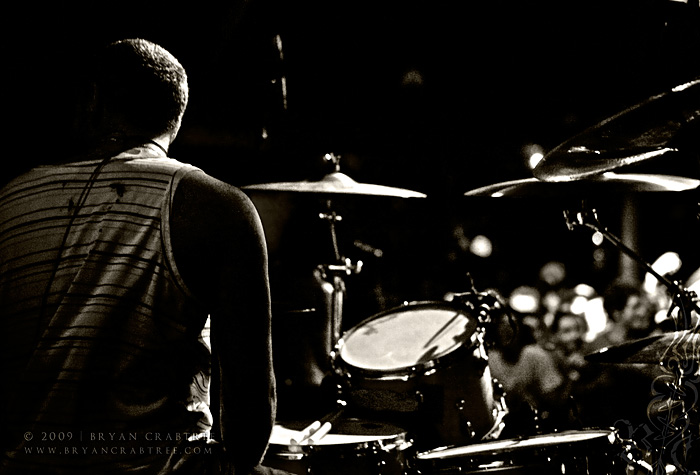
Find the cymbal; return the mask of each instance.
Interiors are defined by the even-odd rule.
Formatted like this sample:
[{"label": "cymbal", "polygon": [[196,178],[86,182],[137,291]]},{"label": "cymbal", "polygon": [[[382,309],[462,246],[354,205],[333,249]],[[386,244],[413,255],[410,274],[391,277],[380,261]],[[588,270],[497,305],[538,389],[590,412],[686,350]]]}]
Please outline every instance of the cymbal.
[{"label": "cymbal", "polygon": [[555,147],[535,167],[532,172],[536,178],[550,182],[573,181],[651,159],[669,152],[679,151],[679,144],[674,141],[684,127],[700,117],[700,77],[658,95],[654,96],[603,121]]},{"label": "cymbal", "polygon": [[669,175],[641,174],[619,174],[608,172],[574,182],[547,182],[532,178],[508,181],[482,187],[466,192],[464,196],[505,197],[575,197],[590,196],[614,193],[660,192],[665,191],[685,191],[700,188],[700,180]]},{"label": "cymbal", "polygon": [[242,189],[247,190],[257,190],[302,193],[324,194],[335,195],[357,195],[380,196],[407,198],[426,198],[425,194],[409,190],[380,185],[361,183],[357,182],[344,173],[338,171],[325,175],[320,181],[305,181],[268,183],[243,186]]},{"label": "cymbal", "polygon": [[626,364],[640,363],[657,364],[674,360],[682,362],[686,362],[700,359],[700,333],[697,329],[678,331],[654,335],[614,346],[604,348],[596,352],[585,356],[585,359],[592,362]]}]

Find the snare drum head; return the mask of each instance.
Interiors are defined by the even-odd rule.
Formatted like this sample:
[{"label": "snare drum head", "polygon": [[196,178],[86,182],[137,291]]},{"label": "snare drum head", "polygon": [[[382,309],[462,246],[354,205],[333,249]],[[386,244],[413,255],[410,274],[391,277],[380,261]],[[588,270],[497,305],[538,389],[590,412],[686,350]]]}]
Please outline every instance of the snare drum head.
[{"label": "snare drum head", "polygon": [[339,344],[338,355],[345,363],[354,367],[372,371],[390,371],[411,368],[441,357],[457,349],[470,339],[477,327],[477,320],[465,312],[445,304],[428,302],[411,304],[379,314],[363,322],[346,333]]},{"label": "snare drum head", "polygon": [[300,444],[291,443],[292,439],[298,441],[301,433],[312,421],[297,421],[286,423],[278,423],[274,426],[264,465],[298,475],[373,475],[381,473],[383,475],[406,475],[406,460],[404,452],[412,446],[412,441],[408,439],[404,430],[394,425],[357,418],[342,418],[333,422],[331,431],[320,439],[312,442],[306,441]]},{"label": "snare drum head", "polygon": [[[330,432],[318,441],[314,441],[313,445],[318,446],[355,445],[371,442],[404,442],[406,434],[404,430],[394,425],[378,422],[354,418],[340,420],[335,422]],[[285,447],[292,445],[291,440],[298,440],[300,432],[312,421],[301,421],[297,422],[276,423],[271,433],[270,444]],[[311,445],[307,440],[302,445]]]}]

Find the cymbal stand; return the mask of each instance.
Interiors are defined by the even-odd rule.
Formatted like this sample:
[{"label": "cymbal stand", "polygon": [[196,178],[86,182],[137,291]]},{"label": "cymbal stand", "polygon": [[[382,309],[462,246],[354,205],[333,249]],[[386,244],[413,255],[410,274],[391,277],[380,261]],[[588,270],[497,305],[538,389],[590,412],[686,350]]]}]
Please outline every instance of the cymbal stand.
[{"label": "cymbal stand", "polygon": [[329,301],[327,306],[328,322],[328,333],[326,345],[326,354],[329,359],[341,336],[344,302],[346,291],[344,276],[360,273],[363,264],[361,260],[354,264],[347,258],[343,258],[340,252],[337,237],[336,223],[343,219],[333,210],[331,200],[327,200],[326,205],[327,210],[318,214],[320,219],[327,221],[329,228],[335,261],[331,264],[324,264],[317,266],[317,274],[326,284]]},{"label": "cymbal stand", "polygon": [[[652,275],[667,288],[673,297],[672,306],[669,310],[669,316],[673,311],[674,307],[679,309],[679,315],[676,321],[679,330],[688,330],[692,325],[692,311],[700,312],[697,302],[697,294],[693,291],[689,290],[676,281],[672,281],[657,272],[653,267],[634,251],[628,247],[616,236],[602,226],[598,220],[595,209],[587,209],[584,202],[580,211],[565,210],[564,214],[568,229],[573,230],[580,227],[586,227],[592,229],[599,236],[606,239],[619,249],[642,265]],[[675,373],[675,382],[670,384],[671,394],[671,400],[681,401],[683,416],[674,422],[670,420],[671,416],[670,411],[667,426],[668,432],[677,432],[673,435],[677,442],[670,448],[666,443],[667,433],[661,435],[664,442],[661,451],[662,457],[666,455],[667,449],[671,449],[670,456],[680,473],[698,473],[686,471],[687,458],[692,436],[690,430],[689,412],[698,401],[690,401],[691,395],[697,395],[697,389],[699,362],[690,360],[686,366],[680,361],[660,361],[660,365],[668,365]],[[654,475],[666,475],[665,465],[661,459],[654,471]]]}]

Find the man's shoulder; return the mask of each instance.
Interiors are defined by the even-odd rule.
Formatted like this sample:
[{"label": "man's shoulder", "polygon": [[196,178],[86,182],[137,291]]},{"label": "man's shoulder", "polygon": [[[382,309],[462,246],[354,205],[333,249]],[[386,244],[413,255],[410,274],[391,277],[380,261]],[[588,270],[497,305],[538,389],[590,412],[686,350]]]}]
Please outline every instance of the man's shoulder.
[{"label": "man's shoulder", "polygon": [[183,176],[176,189],[176,193],[180,193],[187,196],[189,199],[199,201],[213,201],[234,203],[246,206],[251,203],[246,194],[239,188],[210,175],[198,169],[194,168],[188,173]]},{"label": "man's shoulder", "polygon": [[[176,224],[180,219],[186,227],[202,226],[213,232],[233,232],[240,233],[243,229],[251,227],[257,228],[259,219],[256,208],[248,196],[239,188],[207,174],[199,169],[184,175],[175,189],[173,204],[173,220]],[[199,232],[206,232],[204,228]]]}]

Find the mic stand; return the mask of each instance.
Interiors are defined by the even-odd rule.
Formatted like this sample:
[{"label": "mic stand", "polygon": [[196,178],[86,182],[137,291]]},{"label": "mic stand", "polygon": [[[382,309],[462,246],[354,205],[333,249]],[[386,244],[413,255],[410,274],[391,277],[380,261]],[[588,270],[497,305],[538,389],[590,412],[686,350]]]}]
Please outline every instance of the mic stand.
[{"label": "mic stand", "polygon": [[648,273],[652,275],[662,283],[669,291],[673,297],[674,301],[681,311],[681,330],[689,329],[692,325],[692,320],[691,311],[693,310],[700,313],[700,308],[697,303],[697,294],[693,291],[689,290],[676,281],[672,281],[657,272],[653,267],[634,251],[627,246],[616,236],[603,227],[598,220],[595,209],[587,209],[582,204],[582,210],[575,212],[568,210],[564,211],[567,226],[569,230],[573,230],[579,227],[587,227],[595,231],[595,233],[611,242],[615,246],[644,267]]},{"label": "mic stand", "polygon": [[[673,297],[672,306],[669,311],[671,315],[673,307],[679,308],[679,317],[677,323],[680,323],[680,330],[689,330],[692,325],[692,311],[700,312],[700,308],[697,304],[697,294],[682,286],[679,282],[670,280],[656,271],[648,262],[627,246],[616,236],[603,227],[597,217],[595,209],[587,209],[584,202],[580,210],[575,212],[568,210],[563,211],[569,231],[581,227],[586,227],[594,230],[596,234],[606,239],[619,249],[642,265],[652,275],[665,285]],[[670,410],[668,426],[672,433],[674,429],[679,437],[678,443],[669,449],[676,451],[669,454],[677,464],[675,468],[686,471],[679,473],[688,473],[686,466],[688,451],[691,445],[691,435],[689,426],[687,400],[689,393],[698,391],[690,391],[685,386],[689,383],[694,383],[689,378],[697,378],[699,363],[695,361],[688,361],[688,367],[684,368],[680,361],[673,364],[676,378],[673,388],[672,400],[681,400],[683,415],[675,424],[670,421]],[[654,471],[654,475],[665,475],[667,471],[661,458]],[[660,452],[662,457],[669,447],[664,443]],[[659,361],[662,366],[669,362]]]}]

